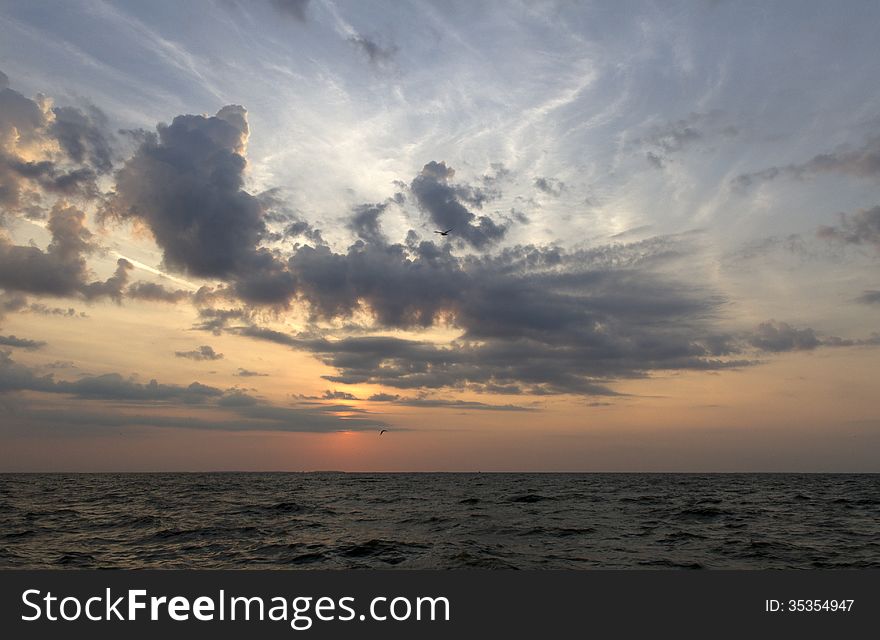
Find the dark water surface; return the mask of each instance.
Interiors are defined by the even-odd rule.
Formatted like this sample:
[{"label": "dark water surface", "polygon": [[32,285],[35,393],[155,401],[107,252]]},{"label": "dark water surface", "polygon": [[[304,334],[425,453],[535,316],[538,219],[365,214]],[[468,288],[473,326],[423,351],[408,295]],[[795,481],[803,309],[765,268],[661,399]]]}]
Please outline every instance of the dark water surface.
[{"label": "dark water surface", "polygon": [[509,474],[171,473],[167,474],[0,474],[0,568],[642,568],[880,568],[880,475],[722,474]]}]

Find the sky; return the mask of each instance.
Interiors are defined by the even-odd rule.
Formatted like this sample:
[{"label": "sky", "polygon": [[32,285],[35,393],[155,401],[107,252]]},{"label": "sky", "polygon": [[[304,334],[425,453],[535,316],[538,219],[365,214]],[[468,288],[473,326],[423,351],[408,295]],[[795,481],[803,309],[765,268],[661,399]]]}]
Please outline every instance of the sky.
[{"label": "sky", "polygon": [[875,60],[880,7],[876,2],[490,2],[258,0],[0,2],[0,471],[340,470],[351,471],[739,471],[880,472],[880,68]]}]

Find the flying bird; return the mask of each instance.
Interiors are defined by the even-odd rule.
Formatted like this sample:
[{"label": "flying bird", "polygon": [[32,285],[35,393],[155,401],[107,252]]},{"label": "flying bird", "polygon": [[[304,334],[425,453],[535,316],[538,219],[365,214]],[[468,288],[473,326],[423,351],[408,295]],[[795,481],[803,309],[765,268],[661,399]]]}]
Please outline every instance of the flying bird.
[{"label": "flying bird", "polygon": [[382,429],[379,434],[380,436],[386,432],[387,431],[386,429]]},{"label": "flying bird", "polygon": [[441,231],[435,230],[434,233],[438,234],[445,237],[448,236],[449,232],[453,230],[454,227],[448,229],[444,231]]}]

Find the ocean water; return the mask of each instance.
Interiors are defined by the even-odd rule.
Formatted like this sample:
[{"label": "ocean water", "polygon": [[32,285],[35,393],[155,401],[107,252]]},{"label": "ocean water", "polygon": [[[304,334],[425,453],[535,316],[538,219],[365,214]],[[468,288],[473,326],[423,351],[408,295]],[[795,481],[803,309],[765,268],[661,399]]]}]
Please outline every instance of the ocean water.
[{"label": "ocean water", "polygon": [[880,568],[880,475],[720,474],[507,474],[171,473],[167,474],[0,474],[0,568],[279,568],[294,569],[377,568],[576,568]]}]

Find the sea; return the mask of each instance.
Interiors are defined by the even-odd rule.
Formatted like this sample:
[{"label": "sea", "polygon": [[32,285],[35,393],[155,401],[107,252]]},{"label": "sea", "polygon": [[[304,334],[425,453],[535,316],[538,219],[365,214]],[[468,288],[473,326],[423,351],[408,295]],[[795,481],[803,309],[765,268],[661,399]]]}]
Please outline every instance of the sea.
[{"label": "sea", "polygon": [[327,473],[0,474],[0,569],[45,568],[426,569],[790,569],[880,567],[880,474],[761,474]]}]

